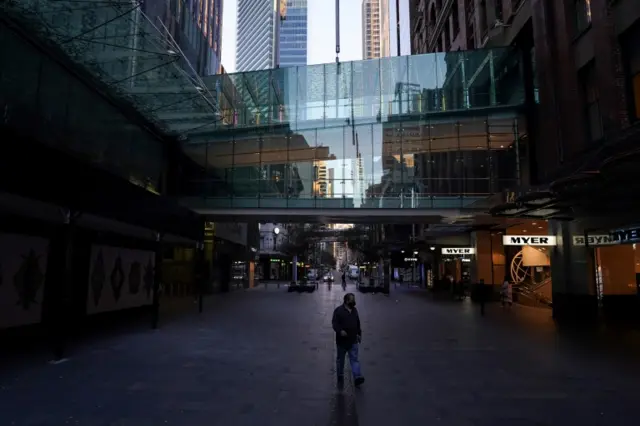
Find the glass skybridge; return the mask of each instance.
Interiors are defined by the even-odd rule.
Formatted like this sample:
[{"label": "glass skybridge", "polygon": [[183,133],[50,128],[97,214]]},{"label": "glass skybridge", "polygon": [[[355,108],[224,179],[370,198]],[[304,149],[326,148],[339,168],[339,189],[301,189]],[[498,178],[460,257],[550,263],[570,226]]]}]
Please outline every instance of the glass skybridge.
[{"label": "glass skybridge", "polygon": [[[472,208],[492,195],[516,188],[520,181],[520,162],[526,150],[526,125],[521,114],[526,99],[519,51],[509,48],[449,52],[198,77],[163,23],[149,20],[136,2],[113,0],[11,0],[6,9],[12,17],[97,77],[111,92],[132,105],[165,133],[179,139],[193,166],[183,188],[185,202],[197,209],[268,208],[387,209]],[[198,26],[195,16],[181,16],[182,25]]]}]

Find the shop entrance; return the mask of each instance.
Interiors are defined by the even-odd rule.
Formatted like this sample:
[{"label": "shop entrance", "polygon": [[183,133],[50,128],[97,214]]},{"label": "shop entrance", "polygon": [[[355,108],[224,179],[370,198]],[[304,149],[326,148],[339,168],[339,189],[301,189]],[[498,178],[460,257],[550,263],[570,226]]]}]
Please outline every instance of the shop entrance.
[{"label": "shop entrance", "polygon": [[551,306],[552,300],[552,282],[550,257],[552,248],[556,245],[555,237],[549,236],[547,222],[543,221],[539,222],[529,221],[529,222],[508,228],[506,233],[503,237],[503,241],[506,264],[505,279],[510,281],[514,288],[514,300],[521,304],[535,306]]},{"label": "shop entrance", "polygon": [[608,235],[588,235],[590,245],[592,245],[595,267],[595,274],[596,292],[600,301],[607,297],[634,296],[640,296],[640,248],[637,243],[621,240],[614,240]]}]

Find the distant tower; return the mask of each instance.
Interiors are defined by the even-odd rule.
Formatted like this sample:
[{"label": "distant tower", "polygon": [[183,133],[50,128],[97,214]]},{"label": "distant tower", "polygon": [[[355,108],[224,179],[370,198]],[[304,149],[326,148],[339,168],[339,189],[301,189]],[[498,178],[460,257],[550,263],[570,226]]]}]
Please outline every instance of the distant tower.
[{"label": "distant tower", "polygon": [[362,5],[362,28],[363,34],[362,38],[363,44],[363,59],[372,59],[386,57],[390,56],[390,31],[389,8],[389,0],[363,0]]}]

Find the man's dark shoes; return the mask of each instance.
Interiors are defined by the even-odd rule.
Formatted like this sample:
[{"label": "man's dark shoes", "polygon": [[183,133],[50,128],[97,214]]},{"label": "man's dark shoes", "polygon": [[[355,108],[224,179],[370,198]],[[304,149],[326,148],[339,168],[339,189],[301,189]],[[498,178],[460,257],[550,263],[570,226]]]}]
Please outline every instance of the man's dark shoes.
[{"label": "man's dark shoes", "polygon": [[359,386],[363,384],[365,381],[364,377],[357,377],[354,382],[355,386]]}]

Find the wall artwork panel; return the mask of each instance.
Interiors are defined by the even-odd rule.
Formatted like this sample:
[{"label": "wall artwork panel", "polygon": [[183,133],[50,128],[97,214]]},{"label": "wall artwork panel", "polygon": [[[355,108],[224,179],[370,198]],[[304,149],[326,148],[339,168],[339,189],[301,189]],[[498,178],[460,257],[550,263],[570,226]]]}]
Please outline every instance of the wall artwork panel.
[{"label": "wall artwork panel", "polygon": [[0,328],[4,328],[39,323],[42,317],[42,309],[49,244],[48,239],[38,237],[15,234],[0,234]]},{"label": "wall artwork panel", "polygon": [[87,313],[91,314],[136,307],[152,304],[153,298],[152,293],[155,269],[155,253],[151,251],[138,250],[102,245],[93,245],[92,249],[88,283]]}]

